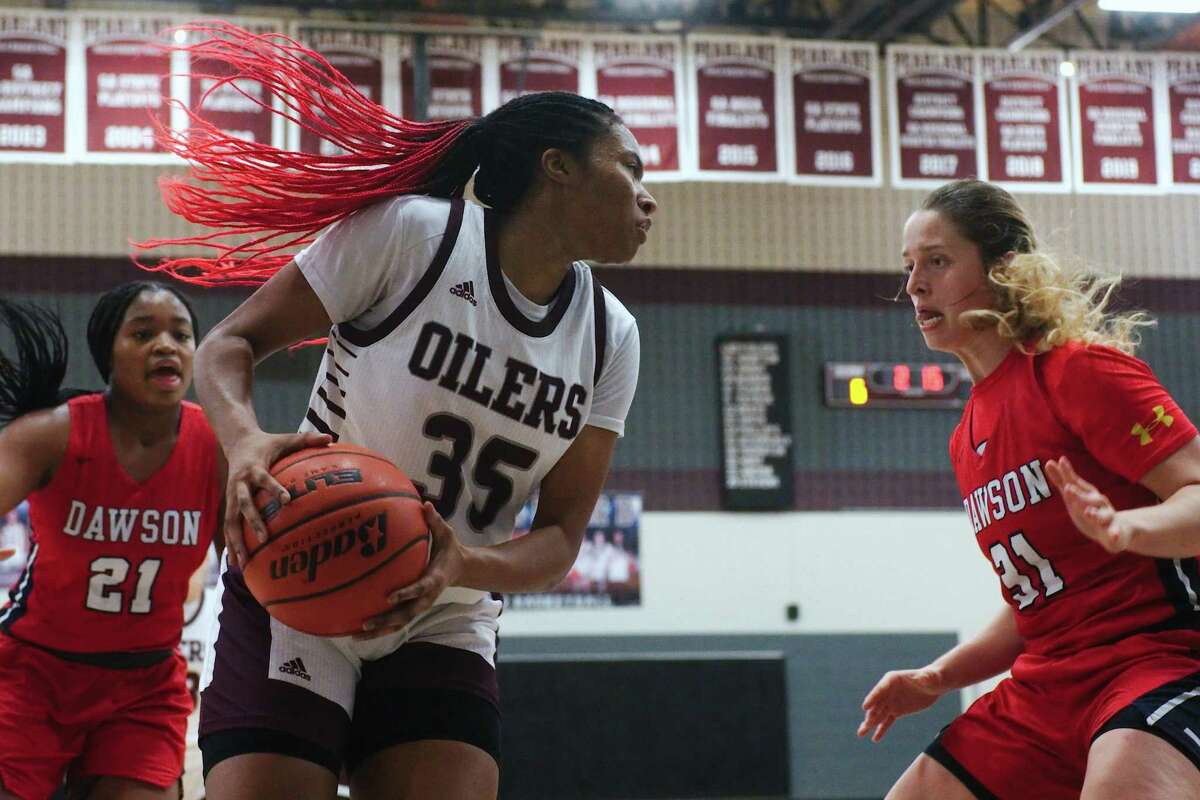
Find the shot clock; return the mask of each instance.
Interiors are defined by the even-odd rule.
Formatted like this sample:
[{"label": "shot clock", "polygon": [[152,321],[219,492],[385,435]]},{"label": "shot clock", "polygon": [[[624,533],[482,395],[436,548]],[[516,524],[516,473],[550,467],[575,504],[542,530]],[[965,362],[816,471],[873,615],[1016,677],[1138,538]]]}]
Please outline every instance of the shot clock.
[{"label": "shot clock", "polygon": [[958,363],[852,362],[826,362],[824,366],[824,396],[826,405],[835,408],[962,408],[971,386],[965,366]]}]

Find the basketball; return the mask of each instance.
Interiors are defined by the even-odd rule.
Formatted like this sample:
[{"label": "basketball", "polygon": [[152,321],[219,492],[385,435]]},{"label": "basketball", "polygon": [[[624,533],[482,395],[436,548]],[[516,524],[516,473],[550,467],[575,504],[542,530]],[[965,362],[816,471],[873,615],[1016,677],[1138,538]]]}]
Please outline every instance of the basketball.
[{"label": "basketball", "polygon": [[261,490],[254,500],[268,532],[267,542],[260,544],[248,523],[242,526],[247,558],[242,574],[250,591],[273,617],[296,630],[325,637],[361,633],[364,620],[389,610],[386,594],[417,579],[428,562],[432,538],[423,516],[421,498],[409,478],[383,456],[358,446],[336,444],[326,447],[304,449],[284,457],[272,466],[271,473],[292,496],[286,505]]}]

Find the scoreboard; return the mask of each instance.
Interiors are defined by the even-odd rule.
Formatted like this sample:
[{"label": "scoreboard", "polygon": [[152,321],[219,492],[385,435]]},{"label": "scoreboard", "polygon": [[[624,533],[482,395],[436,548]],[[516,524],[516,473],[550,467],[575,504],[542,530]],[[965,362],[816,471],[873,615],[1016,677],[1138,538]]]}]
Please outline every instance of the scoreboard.
[{"label": "scoreboard", "polygon": [[872,409],[887,408],[962,408],[969,394],[971,383],[966,368],[960,363],[862,362],[826,362],[824,369],[824,399],[827,407]]}]

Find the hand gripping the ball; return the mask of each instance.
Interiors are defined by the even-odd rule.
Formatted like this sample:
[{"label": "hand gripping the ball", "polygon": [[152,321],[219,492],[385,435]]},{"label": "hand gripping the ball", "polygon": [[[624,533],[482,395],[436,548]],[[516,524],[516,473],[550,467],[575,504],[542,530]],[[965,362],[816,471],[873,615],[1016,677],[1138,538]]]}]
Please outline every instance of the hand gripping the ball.
[{"label": "hand gripping the ball", "polygon": [[290,434],[270,434],[259,431],[242,437],[226,448],[228,470],[223,527],[231,565],[246,564],[247,556],[243,539],[243,521],[254,533],[260,544],[267,540],[266,528],[254,502],[255,492],[264,491],[285,504],[291,499],[289,493],[270,473],[270,466],[285,455],[307,447],[323,447],[331,442],[330,436],[313,432]]},{"label": "hand gripping the ball", "polygon": [[439,595],[449,586],[454,586],[462,574],[464,561],[464,546],[458,540],[453,530],[427,500],[421,507],[432,538],[432,552],[429,562],[420,577],[415,581],[388,594],[388,602],[393,606],[392,610],[368,619],[363,626],[364,632],[356,636],[357,639],[370,639],[400,630],[431,608]]}]

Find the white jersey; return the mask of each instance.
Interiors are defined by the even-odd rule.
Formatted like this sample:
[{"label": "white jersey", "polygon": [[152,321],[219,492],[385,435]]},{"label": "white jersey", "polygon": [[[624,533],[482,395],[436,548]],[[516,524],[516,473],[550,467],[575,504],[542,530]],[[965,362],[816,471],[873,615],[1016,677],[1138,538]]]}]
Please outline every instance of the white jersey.
[{"label": "white jersey", "polygon": [[[301,429],[330,433],[335,439],[368,447],[386,456],[407,473],[467,545],[496,544],[512,537],[516,514],[586,424],[622,433],[636,384],[640,348],[635,320],[619,301],[596,283],[587,265],[573,263],[549,306],[540,306],[520,295],[500,270],[496,255],[494,217],[475,203],[403,195],[371,206],[335,224],[295,260],[334,323]],[[449,590],[438,602],[474,603],[485,593],[458,588]]]}]

